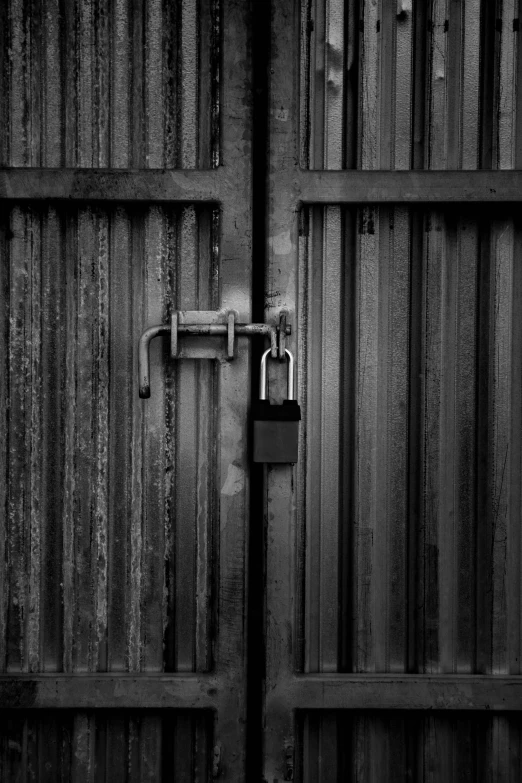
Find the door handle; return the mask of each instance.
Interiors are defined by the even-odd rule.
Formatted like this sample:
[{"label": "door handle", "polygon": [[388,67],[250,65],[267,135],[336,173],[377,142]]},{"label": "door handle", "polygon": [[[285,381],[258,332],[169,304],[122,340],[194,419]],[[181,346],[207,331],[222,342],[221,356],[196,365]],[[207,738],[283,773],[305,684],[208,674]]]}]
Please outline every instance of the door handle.
[{"label": "door handle", "polygon": [[172,314],[170,323],[149,327],[142,334],[139,341],[138,351],[139,397],[145,399],[150,397],[150,342],[157,336],[170,335],[170,358],[179,358],[178,345],[178,336],[182,334],[196,336],[227,336],[227,358],[233,361],[235,354],[235,339],[237,335],[253,336],[261,335],[270,337],[271,345],[270,351],[273,358],[285,359],[286,336],[291,334],[291,326],[287,324],[287,311],[282,310],[279,317],[279,323],[275,325],[260,323],[238,323],[236,311],[176,311]]}]

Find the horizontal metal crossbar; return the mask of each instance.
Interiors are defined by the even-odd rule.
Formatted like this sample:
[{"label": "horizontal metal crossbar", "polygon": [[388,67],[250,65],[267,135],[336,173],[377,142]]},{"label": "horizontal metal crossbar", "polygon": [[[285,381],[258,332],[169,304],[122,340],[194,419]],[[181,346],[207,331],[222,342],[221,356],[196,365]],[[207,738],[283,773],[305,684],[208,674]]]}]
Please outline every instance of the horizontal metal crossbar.
[{"label": "horizontal metal crossbar", "polygon": [[220,679],[211,674],[134,675],[115,673],[116,674],[34,675],[0,675],[0,704],[1,708],[47,709],[60,708],[83,709],[105,708],[138,709],[144,708],[151,709],[169,708],[174,709],[218,709],[223,687]]},{"label": "horizontal metal crossbar", "polygon": [[12,168],[0,170],[0,199],[21,200],[54,200],[128,202],[220,202],[224,199],[225,169],[205,170],[152,170],[76,169],[39,169]]},{"label": "horizontal metal crossbar", "polygon": [[518,710],[522,709],[522,676],[436,675],[312,675],[297,675],[283,682],[269,697],[291,709],[351,709],[364,710],[369,709],[404,710]]},{"label": "horizontal metal crossbar", "polygon": [[[8,168],[0,170],[0,200],[50,200],[124,202],[223,202],[234,190],[234,176],[224,167],[213,170],[173,170],[52,169]],[[291,181],[290,190],[295,203],[323,204],[470,202],[519,202],[522,198],[522,171],[313,171],[298,170],[282,175]]]},{"label": "horizontal metal crossbar", "polygon": [[[501,711],[522,709],[522,676],[438,675],[312,675],[292,676],[268,695],[269,700],[286,705],[292,709],[407,710],[484,710]],[[0,675],[0,705],[4,708],[54,708],[87,709],[102,708],[141,709],[219,709],[223,686],[219,678],[210,674],[134,675],[136,674],[76,674]]]},{"label": "horizontal metal crossbar", "polygon": [[346,170],[342,171],[301,171],[297,174],[295,186],[301,202],[310,204],[411,203],[449,202],[516,202],[522,200],[522,171],[365,171]]}]

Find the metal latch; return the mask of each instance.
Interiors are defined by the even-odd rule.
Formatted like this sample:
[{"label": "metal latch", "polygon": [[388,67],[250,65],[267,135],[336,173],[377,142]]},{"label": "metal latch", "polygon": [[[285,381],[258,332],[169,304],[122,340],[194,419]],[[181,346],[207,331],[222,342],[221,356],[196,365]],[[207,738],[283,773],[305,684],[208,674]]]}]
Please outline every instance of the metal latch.
[{"label": "metal latch", "polygon": [[252,336],[261,335],[270,337],[271,346],[270,350],[272,358],[285,359],[286,336],[291,334],[291,326],[287,324],[287,311],[281,311],[278,325],[247,323],[238,323],[236,311],[176,311],[172,313],[170,324],[148,327],[140,337],[138,362],[139,368],[139,398],[150,398],[150,369],[149,348],[151,340],[158,336],[170,334],[170,354],[173,359],[180,358],[179,343],[179,335],[204,336],[226,336],[226,355],[228,360],[233,360],[235,356],[235,342],[238,335]]}]

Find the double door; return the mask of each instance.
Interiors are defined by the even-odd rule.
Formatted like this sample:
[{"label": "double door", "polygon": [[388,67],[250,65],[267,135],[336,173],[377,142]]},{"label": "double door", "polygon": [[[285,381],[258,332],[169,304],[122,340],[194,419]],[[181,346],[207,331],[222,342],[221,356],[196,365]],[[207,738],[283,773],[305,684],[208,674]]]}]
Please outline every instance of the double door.
[{"label": "double door", "polygon": [[[1,362],[1,463],[0,608],[1,778],[7,780],[229,780],[376,781],[520,780],[520,710],[522,401],[520,228],[516,204],[521,189],[518,10],[512,2],[283,0],[277,2],[96,0],[9,2],[0,9]],[[253,468],[248,417],[261,341],[239,335],[230,360],[225,336],[179,336],[179,358],[172,360],[166,336],[150,342],[150,399],[139,399],[138,342],[143,331],[185,311],[237,315],[237,321],[276,324],[282,311],[293,328],[287,344],[297,358],[297,390],[303,413],[298,464]],[[277,400],[284,394],[285,372],[272,361],[269,393]]]}]

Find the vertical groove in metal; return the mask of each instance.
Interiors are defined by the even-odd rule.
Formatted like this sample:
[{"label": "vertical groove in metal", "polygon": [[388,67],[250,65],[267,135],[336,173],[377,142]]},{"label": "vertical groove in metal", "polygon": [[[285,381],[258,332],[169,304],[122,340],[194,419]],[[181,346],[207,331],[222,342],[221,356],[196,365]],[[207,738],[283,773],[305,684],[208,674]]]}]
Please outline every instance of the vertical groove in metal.
[{"label": "vertical groove in metal", "polygon": [[462,24],[463,38],[461,88],[461,113],[462,119],[461,142],[461,155],[460,164],[463,169],[475,169],[479,167],[480,141],[480,38],[481,5],[480,0],[475,0],[471,2],[466,2],[464,6]]},{"label": "vertical groove in metal", "polygon": [[[192,529],[197,516],[198,431],[199,427],[198,414],[200,361],[188,360],[178,366],[179,399],[177,404],[178,460],[176,467],[176,517],[181,523],[176,529],[173,555],[176,593],[175,636],[177,640],[176,655],[180,669],[190,671],[193,667],[193,643],[195,618],[194,603],[190,590],[195,580],[196,555],[194,531],[186,524],[186,520],[192,520]],[[195,207],[187,207],[182,211],[181,222],[179,280],[178,309],[198,309],[199,277],[195,256],[197,251],[197,231]],[[181,633],[183,627],[191,630],[187,635]],[[186,153],[188,160],[192,154],[190,146]]]},{"label": "vertical groove in metal", "polygon": [[330,132],[325,136],[324,161],[324,168],[331,169],[342,169],[343,143],[343,130],[342,126],[344,97],[343,90],[344,60],[344,3],[340,0],[326,0],[325,49],[325,78],[326,82],[325,97],[325,123]]},{"label": "vertical groove in metal", "polygon": [[[311,225],[306,288],[308,297],[303,307],[309,326],[307,342],[316,361],[307,364],[302,377],[307,377],[305,386],[309,412],[304,425],[311,445],[307,450],[307,488],[306,515],[307,549],[310,553],[306,583],[306,610],[309,644],[306,649],[306,671],[335,671],[337,667],[338,647],[338,619],[337,572],[340,537],[339,449],[340,391],[339,385],[341,350],[341,307],[342,273],[337,260],[340,254],[342,229],[340,208],[332,207],[316,211]],[[324,268],[311,266],[315,248],[325,255]],[[321,324],[320,330],[311,326]]]},{"label": "vertical groove in metal", "polygon": [[359,143],[358,168],[367,169],[380,169],[380,150],[379,146],[381,117],[379,107],[378,81],[380,72],[382,53],[379,46],[380,34],[380,3],[362,2],[361,7],[360,44],[360,93],[364,99],[360,100]]},{"label": "vertical groove in metal", "polygon": [[405,435],[407,431],[409,335],[409,279],[408,214],[403,208],[372,209],[369,219],[365,210],[360,213],[358,260],[348,256],[345,263],[356,265],[356,282],[351,307],[355,307],[356,333],[355,371],[356,385],[351,403],[352,414],[355,418],[355,482],[353,503],[354,539],[354,566],[357,578],[353,659],[356,670],[404,670],[406,630],[406,572],[405,568],[406,546],[407,453]]},{"label": "vertical groove in metal", "polygon": [[513,19],[518,16],[517,0],[503,0],[501,9],[499,9],[501,18],[499,64],[497,103],[498,140],[497,165],[498,169],[510,169],[514,168],[516,143],[515,133],[516,127],[516,95],[517,57],[519,57],[518,34],[514,28]]},{"label": "vertical groove in metal", "polygon": [[[434,0],[431,11],[429,49],[429,79],[428,84],[427,137],[428,141],[425,164],[427,168],[434,169],[446,168],[446,155],[453,150],[448,150],[447,105],[447,87],[455,88],[455,81],[459,74],[452,71],[448,60],[447,35],[449,28],[449,0]],[[454,116],[450,119],[456,120]]]},{"label": "vertical groove in metal", "polygon": [[[412,143],[413,110],[414,44],[414,17],[412,12],[402,12],[398,9],[396,25],[394,47],[388,55],[386,66],[394,78],[393,90],[394,94],[393,119],[389,126],[395,130],[389,137],[394,140],[393,156],[388,167],[400,170],[413,167]],[[393,32],[393,13],[385,20]]]},{"label": "vertical groove in metal", "polygon": [[30,454],[27,493],[28,538],[26,542],[26,555],[29,559],[29,574],[27,620],[27,668],[31,671],[37,670],[40,657],[40,578],[41,574],[40,551],[41,546],[40,507],[42,495],[42,482],[41,459],[43,421],[42,400],[42,364],[41,360],[42,332],[41,292],[42,288],[40,257],[42,250],[42,226],[40,220],[31,238],[29,250],[29,280],[31,303],[30,324],[27,336],[28,340],[28,392],[27,396],[30,412],[26,419],[29,432],[27,440]]},{"label": "vertical groove in metal", "polygon": [[424,465],[423,516],[424,522],[422,535],[424,600],[421,623],[424,628],[424,666],[427,671],[472,671],[474,650],[470,646],[475,621],[472,610],[475,570],[468,551],[474,536],[476,464],[475,440],[476,436],[475,411],[477,362],[475,345],[477,330],[476,314],[477,260],[476,224],[464,220],[452,221],[437,213],[429,217],[425,262],[425,288],[424,379],[422,443]]},{"label": "vertical groove in metal", "polygon": [[[126,612],[127,576],[130,572],[128,545],[126,541],[126,521],[132,531],[134,508],[137,504],[132,502],[132,497],[140,497],[140,493],[132,485],[132,469],[131,446],[137,425],[131,414],[133,390],[127,379],[134,377],[134,363],[128,353],[113,349],[110,354],[110,365],[109,388],[121,390],[120,394],[111,396],[108,412],[110,449],[108,482],[110,487],[120,486],[121,492],[110,494],[108,546],[108,579],[111,587],[108,597],[108,624],[111,630],[107,643],[107,670],[112,671],[124,671],[127,667],[127,658],[134,659],[133,655],[127,653],[127,627],[132,626],[133,610]],[[139,329],[140,317],[135,320],[133,310],[133,268],[142,271],[140,259],[132,256],[130,217],[125,209],[119,207],[114,211],[110,236],[110,252],[111,262],[109,286],[109,299],[111,303],[110,332],[109,344],[116,347],[127,330],[133,334]],[[139,451],[135,451],[135,462],[139,461]]]},{"label": "vertical groove in metal", "polygon": [[44,206],[37,208],[13,207],[3,225],[1,294],[2,336],[6,368],[2,381],[2,433],[2,469],[8,473],[7,519],[1,542],[8,550],[1,600],[2,668],[11,671],[198,671],[210,668],[210,628],[214,578],[212,567],[216,493],[215,483],[217,388],[214,366],[210,361],[185,361],[182,367],[171,362],[162,339],[152,343],[152,399],[146,404],[138,399],[135,348],[144,323],[166,322],[172,308],[214,309],[217,305],[216,216],[209,208],[100,209],[93,207],[66,209]]},{"label": "vertical groove in metal", "polygon": [[[140,669],[146,671],[161,671],[163,662],[163,637],[156,631],[163,626],[164,538],[165,474],[173,467],[165,463],[166,437],[163,378],[167,347],[162,340],[156,339],[151,347],[151,388],[156,390],[144,411],[142,480],[143,504],[140,535],[141,539],[141,550],[139,554],[140,582],[140,622],[141,650]],[[145,312],[144,323],[152,324],[163,323],[167,321],[168,293],[162,249],[162,237],[164,229],[163,210],[153,206],[145,216],[143,242],[145,281]]]},{"label": "vertical groove in metal", "polygon": [[[520,83],[519,9],[516,0],[481,1],[433,0],[431,4],[396,0],[392,2],[361,0],[344,11],[330,0],[308,0],[302,4],[301,23],[300,130],[301,165],[314,169],[341,168],[384,169],[430,168],[439,169],[514,168],[520,146],[516,128],[520,125]],[[328,163],[326,150],[340,138],[344,139],[341,166]],[[345,64],[343,71],[331,67],[338,54]],[[345,103],[342,113],[335,110],[335,100]],[[335,20],[336,36],[331,35],[330,21]]]},{"label": "vertical groove in metal", "polygon": [[196,168],[197,140],[197,107],[198,103],[197,88],[197,62],[195,58],[197,37],[197,10],[193,0],[181,0],[181,69],[182,73],[181,86],[181,167],[186,168]]},{"label": "vertical groove in metal", "polygon": [[514,227],[511,219],[492,222],[490,325],[491,332],[489,381],[490,385],[489,414],[491,505],[491,585],[492,637],[490,669],[492,673],[508,673],[519,670],[520,648],[520,619],[517,611],[520,605],[520,581],[519,550],[511,555],[513,537],[519,542],[519,513],[514,504],[519,494],[520,475],[517,471],[520,465],[520,429],[514,429],[520,422],[520,413],[516,405],[520,398],[520,363],[517,355],[521,347],[515,343],[514,324],[520,311],[520,303],[515,297],[520,295],[519,278],[514,253]]},{"label": "vertical groove in metal", "polygon": [[3,143],[0,148],[0,165],[6,166],[147,168],[208,167],[218,165],[218,96],[219,64],[218,34],[219,2],[199,4],[194,0],[184,0],[179,4],[122,0],[73,0],[64,4],[53,0],[31,5],[21,0],[9,0],[5,5],[0,51],[0,100]]}]

